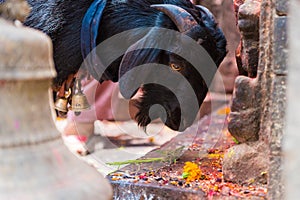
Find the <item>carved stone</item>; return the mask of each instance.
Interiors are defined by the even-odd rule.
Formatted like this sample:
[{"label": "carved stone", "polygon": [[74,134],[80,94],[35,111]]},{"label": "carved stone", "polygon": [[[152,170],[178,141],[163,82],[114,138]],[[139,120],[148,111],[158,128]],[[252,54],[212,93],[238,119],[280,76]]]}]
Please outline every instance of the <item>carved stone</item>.
[{"label": "carved stone", "polygon": [[[248,77],[237,77],[234,98],[232,105],[232,112],[230,115],[229,129],[232,134],[241,144],[229,149],[225,156],[223,161],[224,167],[223,171],[225,180],[247,184],[249,179],[252,179],[263,183],[267,181],[268,185],[268,199],[283,199],[283,193],[284,191],[282,173],[282,145],[286,100],[287,56],[287,18],[286,6],[289,2],[285,0],[262,0],[260,12],[252,7],[248,13],[244,9],[247,4],[259,3],[256,1],[250,2],[246,0],[244,5],[241,5],[239,9],[239,16],[246,16],[251,22],[244,24],[256,24],[257,14],[252,13],[260,13],[259,24],[254,30],[259,31],[259,44],[256,48],[259,53],[257,72],[256,78],[252,79]],[[248,36],[244,31],[249,31],[250,38],[256,35],[245,25],[241,30],[243,35],[242,40],[245,45]],[[241,171],[241,162],[245,161],[245,155],[252,169],[246,168]],[[252,66],[245,68],[251,78],[254,75]],[[253,176],[249,174],[247,170],[251,170],[254,172],[264,172],[264,177],[259,173]],[[250,65],[247,56],[242,57],[242,62]],[[234,158],[230,157],[230,151],[238,152]],[[257,157],[261,158],[258,164],[252,165],[250,164],[257,162]],[[249,137],[250,128],[254,132]],[[253,54],[247,55],[252,58]]]},{"label": "carved stone", "polygon": [[260,99],[256,96],[259,87],[257,85],[257,79],[252,79],[244,76],[240,76],[236,78],[235,87],[231,109],[230,118],[229,116],[230,122],[228,128],[231,134],[241,143],[252,141],[258,141],[259,124],[260,125],[259,121],[260,113],[259,102]]},{"label": "carved stone", "polygon": [[247,72],[248,77],[256,77],[257,72],[259,48],[259,25],[260,7],[261,3],[260,0],[246,0],[243,4],[239,6],[238,15],[238,26],[241,33],[242,38],[241,43],[241,48],[240,52],[241,56],[241,68]]}]

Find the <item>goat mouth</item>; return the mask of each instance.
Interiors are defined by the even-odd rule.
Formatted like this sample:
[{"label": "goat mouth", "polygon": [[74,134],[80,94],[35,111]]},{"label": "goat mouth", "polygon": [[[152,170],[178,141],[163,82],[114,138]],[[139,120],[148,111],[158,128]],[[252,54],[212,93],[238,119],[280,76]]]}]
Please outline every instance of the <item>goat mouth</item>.
[{"label": "goat mouth", "polygon": [[191,125],[191,123],[189,123],[187,119],[183,118],[184,117],[180,115],[178,116],[177,114],[178,117],[174,119],[172,118],[168,118],[172,120],[167,120],[165,123],[165,125],[172,129],[172,130],[181,132],[183,131]]},{"label": "goat mouth", "polygon": [[[156,118],[153,118],[148,115],[150,114],[144,114],[144,115],[140,112],[134,117],[137,122],[138,122],[139,126],[146,130],[147,127],[152,121],[153,120],[160,118],[161,120],[166,126],[175,131],[184,131],[188,126],[189,125],[186,120],[182,118],[180,114],[177,113],[175,114],[168,113],[167,116],[163,115]],[[174,117],[174,115],[178,116],[179,117]]]},{"label": "goat mouth", "polygon": [[160,85],[154,84],[148,84],[142,86],[140,90],[139,95],[134,95],[139,98],[134,98],[130,100],[131,103],[134,107],[135,113],[131,115],[135,121],[137,121],[138,125],[145,130],[147,126],[155,119],[159,118],[166,126],[173,130],[182,132],[189,126],[192,124],[196,116],[195,116],[199,108],[193,105],[193,101],[191,101],[189,97],[184,98],[184,102],[180,104],[179,100],[172,91],[165,87]]},{"label": "goat mouth", "polygon": [[134,105],[135,109],[131,109],[135,111],[133,112],[135,113],[131,112],[131,116],[137,121],[138,125],[144,129],[146,131],[147,126],[154,120],[156,119],[160,119],[166,126],[173,130],[177,131],[182,128],[180,126],[184,125],[183,124],[184,120],[181,119],[181,114],[180,109],[178,106],[175,110],[171,110],[168,106],[164,105],[154,104],[146,106],[143,104],[145,103],[140,100],[142,99],[132,99],[131,101],[130,99],[131,105]]},{"label": "goat mouth", "polygon": [[180,122],[180,118],[179,120],[175,119],[176,120],[172,119],[171,118],[169,115],[167,117],[163,116],[160,116],[156,118],[150,117],[149,114],[143,114],[139,111],[134,117],[136,121],[137,121],[139,126],[146,130],[147,126],[154,120],[160,118],[162,122],[164,122],[165,125],[171,129],[177,131],[179,130]]}]

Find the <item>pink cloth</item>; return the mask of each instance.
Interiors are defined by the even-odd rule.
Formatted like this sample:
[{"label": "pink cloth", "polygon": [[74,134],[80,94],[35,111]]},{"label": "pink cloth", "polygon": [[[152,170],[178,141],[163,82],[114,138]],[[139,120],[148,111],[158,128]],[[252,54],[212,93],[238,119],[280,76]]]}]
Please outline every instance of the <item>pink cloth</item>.
[{"label": "pink cloth", "polygon": [[83,111],[79,116],[76,116],[73,111],[69,111],[68,114],[68,120],[71,121],[79,122],[84,123],[90,123],[95,121],[96,120],[112,120],[114,119],[113,115],[112,110],[111,100],[114,89],[117,85],[119,83],[114,83],[110,81],[106,81],[101,84],[97,81],[96,80],[91,78],[91,80],[84,79],[82,82],[83,93],[86,95],[88,101],[91,106],[91,109]]}]

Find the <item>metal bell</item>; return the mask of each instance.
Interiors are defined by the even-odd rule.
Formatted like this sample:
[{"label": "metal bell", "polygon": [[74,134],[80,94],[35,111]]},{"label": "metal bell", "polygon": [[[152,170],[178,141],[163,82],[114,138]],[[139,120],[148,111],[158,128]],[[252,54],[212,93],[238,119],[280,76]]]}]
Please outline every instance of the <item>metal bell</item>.
[{"label": "metal bell", "polygon": [[90,109],[90,105],[86,97],[83,93],[81,89],[81,84],[79,79],[76,79],[75,87],[74,91],[78,90],[77,91],[72,97],[72,101],[71,110],[74,111],[75,115],[79,115],[82,111],[89,109]]},{"label": "metal bell", "polygon": [[69,112],[68,111],[68,106],[69,98],[72,92],[71,93],[71,89],[70,87],[68,91],[65,91],[64,97],[61,97],[56,100],[54,104],[54,108],[59,111],[65,113]]},{"label": "metal bell", "polygon": [[54,108],[59,111],[63,112],[67,112],[68,110],[68,99],[64,98],[61,98],[57,99],[54,105]]}]

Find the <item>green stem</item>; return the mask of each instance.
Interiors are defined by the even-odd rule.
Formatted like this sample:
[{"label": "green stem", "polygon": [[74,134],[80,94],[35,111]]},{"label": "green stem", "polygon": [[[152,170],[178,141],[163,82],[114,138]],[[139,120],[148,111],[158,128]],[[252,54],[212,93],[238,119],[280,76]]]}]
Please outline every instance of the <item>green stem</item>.
[{"label": "green stem", "polygon": [[165,159],[162,157],[158,158],[153,158],[145,159],[129,160],[117,162],[113,162],[107,163],[105,164],[112,165],[122,165],[135,163],[134,164],[144,163],[153,162],[162,161]]}]

